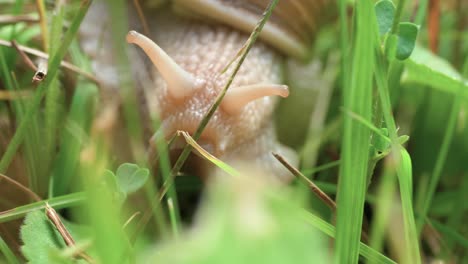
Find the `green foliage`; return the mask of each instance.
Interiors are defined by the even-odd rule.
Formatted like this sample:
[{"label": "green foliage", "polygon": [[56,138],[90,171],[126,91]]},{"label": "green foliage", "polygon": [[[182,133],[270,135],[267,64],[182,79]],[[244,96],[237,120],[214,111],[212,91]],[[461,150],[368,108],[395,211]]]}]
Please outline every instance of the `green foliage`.
[{"label": "green foliage", "polygon": [[[1,236],[0,237],[0,250],[3,254],[4,255],[6,260],[11,264],[18,264],[20,263],[15,255],[8,246]],[[0,257],[0,264],[2,259]]]},{"label": "green foliage", "polygon": [[449,62],[433,54],[429,51],[421,46],[417,46],[409,59],[405,62],[406,70],[404,75],[402,81],[406,83],[415,83],[429,86],[431,87],[453,95],[458,95],[459,89],[463,90],[461,96],[467,98],[466,90],[468,89],[468,81],[457,72]]},{"label": "green foliage", "polygon": [[[364,206],[367,183],[370,137],[370,132],[368,128],[345,115],[343,130],[340,173],[338,185],[337,202],[338,206],[337,213],[337,229],[335,263],[357,263],[359,254],[359,244],[361,236],[362,216]],[[368,18],[374,16],[374,10],[370,1],[357,1],[356,6],[356,35],[352,38],[354,39],[351,64],[345,65],[345,71],[350,70],[349,80],[345,80],[343,90],[344,108],[360,116],[366,121],[370,122],[372,115],[372,79],[374,63],[374,24],[368,22]],[[343,55],[349,51],[342,50]]]},{"label": "green foliage", "polygon": [[[386,36],[387,40],[385,44],[385,48],[387,56],[391,61],[394,57],[402,61],[407,59],[411,54],[415,46],[419,28],[416,24],[408,22],[403,22],[395,21],[396,11],[395,6],[391,0],[381,0],[375,4],[375,10],[380,36]],[[404,1],[399,1],[399,8],[403,8],[401,6]],[[398,29],[394,29],[395,25],[397,25]]]},{"label": "green foliage", "polygon": [[[85,263],[73,256],[79,246],[90,252],[97,263],[238,263],[329,263],[334,257],[335,263],[420,263],[424,256],[447,262],[465,263],[467,245],[465,221],[468,206],[460,202],[468,199],[467,164],[463,161],[468,145],[468,121],[466,114],[468,61],[461,65],[468,55],[459,18],[466,10],[458,10],[440,0],[444,13],[440,20],[439,49],[431,52],[426,49],[429,32],[437,32],[426,20],[428,0],[420,1],[417,10],[405,0],[355,1],[339,0],[340,23],[321,28],[315,52],[316,73],[301,73],[309,78],[305,81],[289,74],[286,79],[292,91],[287,103],[295,108],[294,115],[286,114],[284,119],[297,122],[281,124],[287,130],[304,129],[291,140],[297,149],[304,149],[300,168],[325,192],[338,201],[336,215],[301,188],[289,189],[270,184],[270,180],[256,181],[262,176],[252,172],[244,174],[201,148],[196,141],[221,100],[220,96],[193,135],[184,135],[188,144],[173,169],[164,132],[155,134],[150,145],[157,154],[149,160],[142,134],[147,127],[157,132],[161,123],[157,113],[150,113],[150,125],[140,120],[140,107],[131,78],[130,57],[126,56],[127,0],[108,1],[115,58],[118,71],[119,95],[124,122],[116,124],[112,132],[98,125],[108,94],[105,88],[73,71],[65,73],[59,63],[66,60],[86,72],[91,72],[90,62],[74,38],[90,1],[82,0],[64,5],[46,5],[46,23],[9,22],[0,28],[0,40],[13,39],[27,47],[47,51],[50,55],[48,77],[36,88],[30,83],[32,71],[26,67],[14,48],[0,47],[0,91],[34,91],[33,95],[25,99],[5,101],[0,98],[0,129],[6,122],[14,135],[12,139],[0,132],[0,171],[27,184],[29,189],[48,199],[20,205],[0,190],[0,224],[26,216],[21,232],[23,256],[15,256],[15,248],[9,236],[0,237],[0,260],[16,263],[25,258],[33,263]],[[188,156],[193,151],[229,174],[206,180],[188,176],[176,177]],[[60,235],[44,213],[45,202],[56,209],[67,208],[67,218],[81,225],[63,222],[77,242],[78,247],[66,247]],[[0,1],[0,16],[34,13],[34,1]],[[313,98],[316,93],[311,87],[321,87],[320,92],[329,89],[329,104]],[[319,130],[307,134],[317,115],[310,120],[311,112],[320,114],[323,119]],[[261,26],[271,13],[270,8],[245,47],[250,48]],[[437,231],[437,236],[420,235],[421,229],[428,226]],[[207,185],[207,193],[199,204],[194,200]],[[98,45],[107,47],[108,38],[100,36]],[[432,248],[429,239],[440,244],[440,251]],[[114,148],[114,139],[129,145]],[[391,244],[398,237],[401,250]],[[239,70],[240,62],[233,60],[232,67]],[[369,235],[369,241],[364,241],[362,229]],[[335,40],[340,30],[339,51]],[[340,51],[342,61],[339,66],[336,62]],[[311,141],[301,146],[304,137]],[[120,164],[115,172],[108,170]],[[372,209],[364,212],[364,204]],[[135,194],[143,189],[146,195]],[[299,91],[294,83],[303,85]],[[248,54],[240,52],[242,60]],[[363,227],[364,217],[369,226]]]},{"label": "green foliage", "polygon": [[[87,263],[83,260],[74,260],[65,258],[62,253],[66,245],[61,235],[52,224],[43,211],[36,211],[28,214],[25,218],[24,223],[21,228],[21,239],[23,243],[21,250],[23,254],[29,262],[27,263],[36,264],[59,263]],[[76,239],[77,234],[68,228]],[[70,227],[66,224],[67,227]]]},{"label": "green foliage", "polygon": [[395,6],[392,1],[388,0],[381,0],[375,4],[375,10],[379,27],[379,32],[381,36],[384,35],[389,32],[393,24],[394,17],[395,15]]},{"label": "green foliage", "polygon": [[145,184],[148,179],[149,175],[149,170],[145,168],[140,168],[137,164],[125,163],[120,165],[116,172],[116,177],[118,186],[121,191],[126,194],[130,194],[135,192],[139,189]]},{"label": "green foliage", "polygon": [[419,28],[418,27],[418,26],[412,23],[407,22],[403,22],[399,24],[399,31],[397,49],[396,54],[396,58],[403,61],[410,57],[412,52],[413,52],[415,46]]},{"label": "green foliage", "polygon": [[108,188],[115,193],[115,198],[120,204],[124,201],[128,195],[133,193],[140,189],[147,181],[149,177],[149,170],[145,168],[140,168],[138,165],[130,163],[125,163],[119,166],[115,174],[111,170],[106,170],[104,174],[103,179]]},{"label": "green foliage", "polygon": [[[146,263],[243,263],[273,264],[278,263],[327,263],[329,258],[325,239],[316,229],[310,227],[302,218],[301,214],[302,210],[295,202],[295,198],[285,190],[269,184],[261,178],[247,177],[251,175],[244,175],[240,177],[232,177],[218,178],[210,187],[194,226],[189,230],[185,232],[175,241],[164,243],[148,250],[139,262]],[[240,188],[244,192],[237,192]]]}]

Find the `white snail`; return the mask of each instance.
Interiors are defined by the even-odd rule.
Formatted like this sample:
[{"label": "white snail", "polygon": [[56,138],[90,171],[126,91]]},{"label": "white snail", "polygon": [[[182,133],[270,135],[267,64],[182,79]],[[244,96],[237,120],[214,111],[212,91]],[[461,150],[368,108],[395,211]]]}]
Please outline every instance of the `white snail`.
[{"label": "white snail", "polygon": [[[127,41],[140,47],[152,62],[154,67],[144,62],[149,60],[133,50],[132,66],[142,87],[149,112],[159,113],[164,134],[168,137],[178,130],[183,130],[192,134],[198,126],[202,118],[226,83],[231,72],[221,73],[224,68],[236,55],[248,38],[248,34],[254,27],[269,1],[263,0],[242,1],[212,0],[176,0],[155,9],[145,9],[150,33],[149,37],[131,30],[127,37]],[[318,21],[314,12],[323,12],[326,0],[293,0],[279,2],[271,18],[261,33],[260,38],[250,51],[221,105],[208,124],[198,142],[211,153],[229,164],[246,161],[283,180],[289,179],[290,175],[271,155],[271,151],[280,153],[293,163],[297,163],[297,158],[293,151],[277,142],[272,121],[272,116],[277,96],[287,97],[289,93],[287,86],[282,84],[281,67],[282,56],[291,56],[301,59],[306,58],[312,32],[316,30]],[[94,60],[94,66],[97,75],[106,86],[118,86],[112,53],[105,47],[100,50],[97,38],[105,29],[105,7],[101,4],[94,4],[82,27],[82,47]],[[132,29],[142,29],[135,15],[131,22]],[[109,36],[104,35],[104,43],[111,42]]]}]

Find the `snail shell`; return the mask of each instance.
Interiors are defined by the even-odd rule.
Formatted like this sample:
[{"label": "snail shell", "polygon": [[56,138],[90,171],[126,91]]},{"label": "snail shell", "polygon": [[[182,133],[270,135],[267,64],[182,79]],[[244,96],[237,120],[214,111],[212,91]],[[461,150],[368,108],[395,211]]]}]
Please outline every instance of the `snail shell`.
[{"label": "snail shell", "polygon": [[[192,134],[226,83],[233,69],[221,74],[224,68],[236,55],[248,38],[248,33],[253,29],[268,1],[174,0],[172,7],[145,10],[150,31],[148,37],[132,30],[127,36],[127,41],[140,47],[144,53],[132,51],[132,67],[135,71],[136,78],[142,88],[149,113],[159,113],[162,123],[162,131],[168,138],[178,130],[184,130]],[[297,157],[293,151],[277,142],[272,117],[277,96],[286,97],[289,93],[287,87],[282,85],[281,62],[284,54],[302,59],[306,57],[309,44],[311,40],[310,33],[316,30],[317,24],[313,14],[306,15],[306,10],[317,10],[324,5],[324,1],[281,1],[269,22],[259,36],[264,42],[258,42],[253,46],[236,76],[220,107],[215,113],[205,129],[198,143],[213,154],[230,164],[246,161],[278,179],[287,180],[292,176],[271,155],[272,151],[280,153],[293,163],[297,163]],[[105,47],[98,52],[95,38],[103,32],[105,23],[104,19],[105,7],[96,5],[91,9],[82,32],[82,46],[94,59],[94,67],[105,85],[118,86],[115,82],[117,74],[113,62],[111,48]],[[141,27],[136,16],[131,14],[131,28],[141,31]],[[179,14],[190,14],[190,18],[176,15],[170,10],[175,10]],[[296,21],[290,21],[290,17],[297,17]]]}]

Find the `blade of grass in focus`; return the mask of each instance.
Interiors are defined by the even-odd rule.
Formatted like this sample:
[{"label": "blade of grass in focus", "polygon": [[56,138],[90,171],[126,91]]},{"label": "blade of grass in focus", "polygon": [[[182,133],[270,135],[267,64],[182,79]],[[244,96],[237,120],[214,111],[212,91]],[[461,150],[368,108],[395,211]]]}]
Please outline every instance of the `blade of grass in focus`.
[{"label": "blade of grass in focus", "polygon": [[24,217],[28,213],[33,211],[40,210],[44,209],[47,202],[53,209],[59,209],[72,207],[81,204],[85,201],[85,194],[80,192],[78,193],[73,193],[61,196],[55,197],[50,199],[32,203],[14,208],[0,213],[0,223],[2,223],[10,221]]},{"label": "blade of grass in focus", "polygon": [[[337,232],[333,226],[316,216],[304,210],[303,212],[303,216],[306,222],[310,224],[332,238],[335,237],[336,239]],[[369,261],[369,263],[396,263],[384,255],[376,251],[362,242],[359,242],[358,247],[358,254],[362,255],[365,259]],[[347,263],[346,261],[342,263]]]},{"label": "blade of grass in focus", "polygon": [[[421,260],[414,216],[412,186],[412,165],[411,158],[407,151],[402,147],[398,141],[397,128],[393,118],[391,102],[389,91],[389,87],[396,87],[400,84],[391,82],[398,80],[393,78],[389,78],[384,54],[381,48],[378,33],[377,28],[375,25],[374,34],[370,37],[375,40],[375,46],[373,48],[376,52],[375,75],[381,107],[386,127],[387,127],[391,141],[391,147],[392,149],[390,157],[394,163],[394,167],[398,176],[403,214],[405,244],[404,263],[420,263]],[[400,1],[396,10],[401,10],[405,1]],[[372,13],[372,19],[376,25],[376,17],[375,13]],[[394,29],[398,26],[398,21],[394,21]],[[396,62],[394,57],[394,61],[390,61],[390,68],[392,67],[392,63]],[[400,16],[395,19],[398,20]]]},{"label": "blade of grass in focus", "polygon": [[[370,132],[368,128],[348,115],[344,115],[344,128],[342,142],[341,161],[337,200],[337,223],[335,263],[358,263],[359,247],[365,197],[367,185],[367,173],[369,154]],[[370,121],[372,114],[372,81],[374,57],[373,40],[374,24],[368,20],[373,14],[373,2],[368,0],[355,1],[355,17],[356,25],[351,59],[342,71],[348,71],[348,77],[343,84],[343,94],[344,108],[360,116],[365,120]],[[341,47],[346,50],[341,50],[342,56],[348,56],[346,47]],[[347,20],[346,16],[341,16],[340,20]]]}]

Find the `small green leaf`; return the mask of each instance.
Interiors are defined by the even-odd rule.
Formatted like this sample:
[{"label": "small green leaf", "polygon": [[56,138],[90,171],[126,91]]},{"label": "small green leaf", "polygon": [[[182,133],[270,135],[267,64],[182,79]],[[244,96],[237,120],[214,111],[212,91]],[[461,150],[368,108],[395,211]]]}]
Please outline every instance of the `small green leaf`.
[{"label": "small green leaf", "polygon": [[21,228],[20,234],[23,245],[21,248],[23,255],[32,263],[49,263],[50,257],[49,253],[53,252],[58,253],[60,249],[65,247],[65,243],[56,230],[49,221],[43,211],[37,211],[27,214],[24,223]]},{"label": "small green leaf", "polygon": [[[23,254],[29,262],[28,263],[38,264],[55,263],[88,263],[81,259],[72,260],[71,258],[63,255],[63,250],[67,248],[67,247],[62,237],[47,217],[44,211],[41,210],[28,213],[21,228],[20,235],[23,245],[21,248]],[[81,241],[90,239],[90,232],[87,227],[81,226],[62,220],[62,222],[78,244]]]},{"label": "small green leaf", "polygon": [[128,194],[132,193],[136,191],[144,185],[147,180],[149,176],[149,170],[144,168],[140,168],[138,165],[129,163],[123,163],[117,170],[116,175],[117,183],[120,189],[123,193]]},{"label": "small green leaf", "polygon": [[127,196],[127,193],[122,190],[118,181],[117,177],[112,171],[108,170],[107,169],[104,173],[103,179],[103,183],[105,186],[105,188],[110,189],[112,192],[112,197],[117,203],[121,205],[125,200]]},{"label": "small green leaf", "polygon": [[[401,81],[406,84],[409,83],[416,83],[429,86],[438,90],[458,96],[460,87],[463,86],[461,89],[468,91],[468,80],[464,79],[447,60],[435,55],[428,50],[420,46],[417,45],[411,56],[405,63],[405,67],[406,71]],[[467,93],[465,91],[462,95],[466,97]]]},{"label": "small green leaf", "polygon": [[395,6],[392,1],[388,0],[381,0],[375,4],[375,11],[379,27],[379,31],[381,36],[389,32],[392,26],[394,18],[395,12]]},{"label": "small green leaf", "polygon": [[408,22],[403,22],[399,24],[398,44],[397,47],[396,55],[397,59],[402,60],[404,60],[411,56],[411,52],[412,53],[414,49],[419,28],[416,24]]}]

